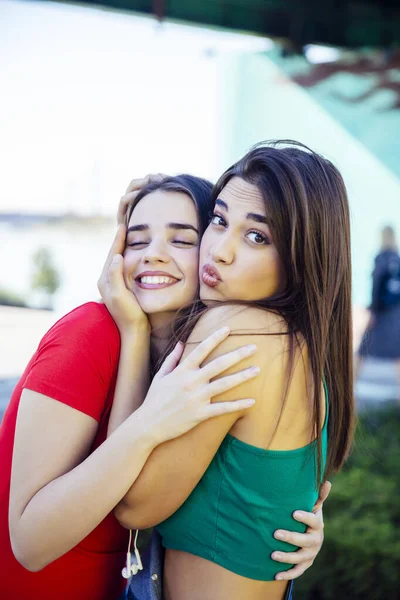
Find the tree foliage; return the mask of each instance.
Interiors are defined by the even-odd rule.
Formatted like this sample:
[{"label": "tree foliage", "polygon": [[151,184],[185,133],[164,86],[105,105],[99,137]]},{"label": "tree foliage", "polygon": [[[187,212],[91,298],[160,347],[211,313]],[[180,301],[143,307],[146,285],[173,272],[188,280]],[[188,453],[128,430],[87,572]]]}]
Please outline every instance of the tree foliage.
[{"label": "tree foliage", "polygon": [[47,296],[49,305],[51,305],[51,299],[53,295],[59,287],[61,282],[59,274],[53,262],[50,250],[45,247],[40,247],[33,256],[34,267],[34,271],[32,279],[32,289],[44,292]]}]

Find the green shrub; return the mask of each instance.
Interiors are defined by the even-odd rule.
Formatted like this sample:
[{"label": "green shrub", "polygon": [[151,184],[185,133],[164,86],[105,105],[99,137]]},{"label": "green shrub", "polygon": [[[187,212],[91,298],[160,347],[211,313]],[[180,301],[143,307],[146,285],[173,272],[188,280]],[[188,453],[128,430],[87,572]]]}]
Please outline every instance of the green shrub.
[{"label": "green shrub", "polygon": [[294,600],[398,600],[400,587],[400,538],[399,534],[400,516],[400,413],[398,405],[379,410],[370,411],[360,417],[353,453],[345,468],[332,481],[333,485],[330,497],[324,507],[325,525],[325,541],[319,556],[309,571],[295,583]]}]

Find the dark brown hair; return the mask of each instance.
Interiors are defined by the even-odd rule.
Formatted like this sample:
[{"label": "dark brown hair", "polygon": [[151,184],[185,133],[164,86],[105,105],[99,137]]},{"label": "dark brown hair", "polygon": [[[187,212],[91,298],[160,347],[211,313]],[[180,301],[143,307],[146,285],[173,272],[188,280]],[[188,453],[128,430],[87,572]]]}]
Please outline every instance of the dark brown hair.
[{"label": "dark brown hair", "polygon": [[199,221],[199,232],[202,236],[209,222],[209,214],[213,207],[213,201],[211,198],[211,193],[214,185],[208,180],[188,174],[182,174],[176,176],[166,177],[157,181],[152,182],[142,188],[134,200],[130,205],[127,212],[127,225],[128,225],[133,211],[138,202],[146,196],[151,193],[158,190],[169,192],[177,192],[186,194],[192,199],[196,209]]},{"label": "dark brown hair", "polygon": [[[321,475],[321,387],[318,383],[325,379],[329,393],[328,450],[326,474],[340,469],[349,452],[354,427],[351,282],[350,224],[348,200],[345,185],[337,168],[328,160],[298,142],[285,140],[258,144],[223,174],[213,189],[212,198],[214,203],[221,191],[234,176],[258,187],[263,196],[272,234],[284,271],[284,288],[277,295],[255,302],[246,303],[279,313],[287,323],[290,340],[290,353],[286,397],[292,374],[295,347],[306,343],[314,385],[313,418],[318,450],[318,481]],[[200,313],[193,309],[193,319],[178,319],[176,331],[179,338],[186,340]]]}]

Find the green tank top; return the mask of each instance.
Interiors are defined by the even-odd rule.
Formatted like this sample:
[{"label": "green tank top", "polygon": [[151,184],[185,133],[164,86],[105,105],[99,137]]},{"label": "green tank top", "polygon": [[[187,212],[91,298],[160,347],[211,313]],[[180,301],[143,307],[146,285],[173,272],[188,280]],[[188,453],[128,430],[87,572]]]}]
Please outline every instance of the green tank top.
[{"label": "green tank top", "polygon": [[[273,533],[277,528],[301,532],[305,532],[306,526],[293,519],[292,514],[296,509],[311,511],[319,494],[316,485],[317,449],[316,441],[301,448],[285,451],[265,450],[246,443],[228,434],[225,438],[199,483],[181,507],[169,518],[157,526],[165,548],[183,551],[202,557],[244,577],[271,582],[279,571],[290,569],[292,565],[277,563],[270,558],[274,550],[293,551],[297,548],[285,542],[275,540]],[[322,431],[322,474],[325,468],[328,442],[328,403],[327,399],[326,416]],[[328,395],[325,385],[326,400]]]}]

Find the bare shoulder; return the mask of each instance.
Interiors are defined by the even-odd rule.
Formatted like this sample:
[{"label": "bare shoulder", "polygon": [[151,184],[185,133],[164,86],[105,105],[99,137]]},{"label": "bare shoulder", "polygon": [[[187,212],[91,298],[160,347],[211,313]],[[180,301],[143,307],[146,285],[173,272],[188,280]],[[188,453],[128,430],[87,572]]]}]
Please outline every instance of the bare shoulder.
[{"label": "bare shoulder", "polygon": [[219,328],[225,326],[229,326],[231,331],[231,337],[254,337],[254,342],[267,334],[267,338],[278,338],[287,334],[287,325],[282,316],[275,312],[256,307],[233,304],[227,304],[209,308],[200,318],[189,338],[189,343],[199,343],[206,337]]},{"label": "bare shoulder", "polygon": [[253,393],[262,394],[262,381],[267,376],[279,377],[285,370],[288,343],[287,326],[283,318],[274,312],[255,307],[250,307],[242,305],[227,304],[213,307],[209,309],[202,315],[188,339],[185,350],[185,356],[206,338],[218,329],[224,326],[229,326],[231,332],[208,357],[205,362],[249,344],[256,345],[256,353],[244,359],[237,365],[226,372],[227,373],[252,366],[259,366],[262,376],[246,384],[246,389],[251,395],[242,397],[253,397]]},{"label": "bare shoulder", "polygon": [[[233,425],[231,433],[243,441],[263,448],[280,449],[290,449],[300,447],[308,443],[310,434],[309,428],[310,416],[307,388],[307,375],[308,361],[306,346],[298,347],[295,343],[295,354],[292,376],[288,379],[288,368],[290,364],[290,338],[287,324],[280,314],[259,308],[240,305],[225,305],[211,308],[201,316],[188,341],[187,352],[218,328],[226,325],[230,327],[232,333],[209,356],[209,360],[247,344],[255,344],[257,348],[255,354],[247,358],[230,370],[232,372],[255,365],[260,368],[260,376],[244,384],[221,400],[237,397],[250,397],[256,400],[256,405]],[[289,382],[289,389],[285,392]]]}]

